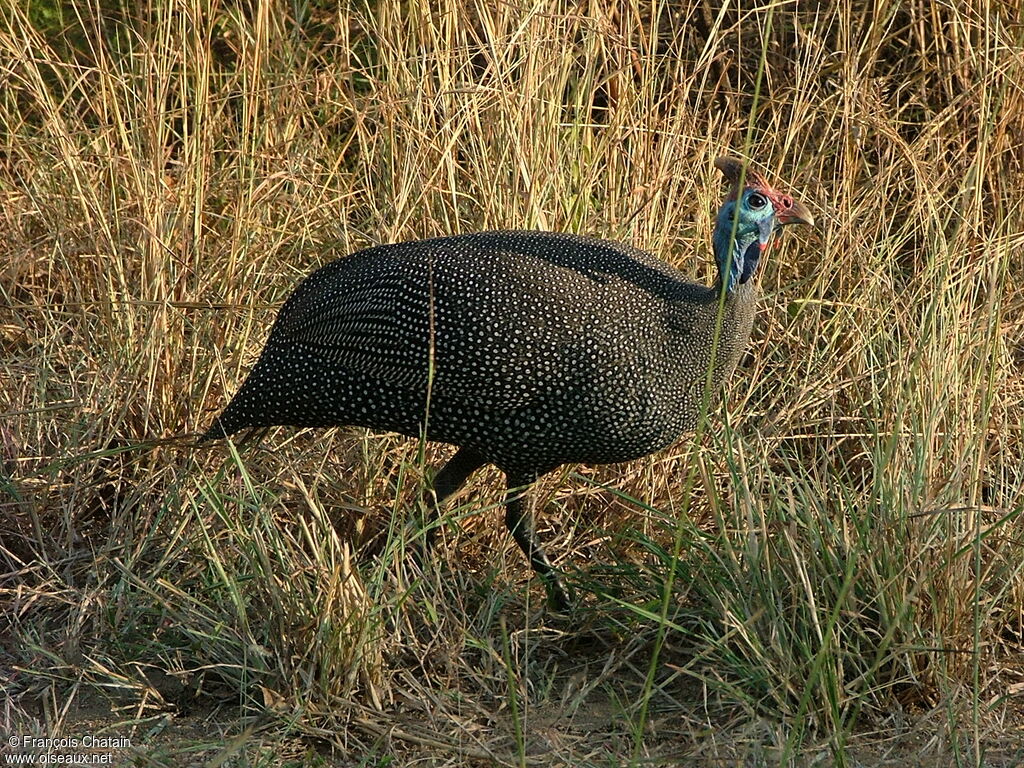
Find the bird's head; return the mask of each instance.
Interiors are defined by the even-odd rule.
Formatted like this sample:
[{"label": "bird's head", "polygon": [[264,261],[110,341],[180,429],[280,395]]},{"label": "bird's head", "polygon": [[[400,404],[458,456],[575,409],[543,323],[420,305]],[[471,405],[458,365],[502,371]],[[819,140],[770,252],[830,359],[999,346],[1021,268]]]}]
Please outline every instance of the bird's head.
[{"label": "bird's head", "polygon": [[790,195],[781,193],[768,184],[763,177],[750,167],[744,171],[744,162],[730,157],[719,157],[714,163],[732,185],[730,193],[719,210],[713,237],[713,246],[721,279],[730,293],[754,277],[760,259],[775,231],[787,225],[799,223],[813,225],[813,216],[805,206]]}]

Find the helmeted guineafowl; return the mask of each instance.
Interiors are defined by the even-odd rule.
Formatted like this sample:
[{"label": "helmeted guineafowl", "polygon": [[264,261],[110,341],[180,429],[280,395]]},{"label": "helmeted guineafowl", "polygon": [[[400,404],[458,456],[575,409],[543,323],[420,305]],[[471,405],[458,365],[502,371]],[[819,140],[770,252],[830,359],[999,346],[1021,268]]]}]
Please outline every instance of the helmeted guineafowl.
[{"label": "helmeted guineafowl", "polygon": [[696,426],[705,393],[714,393],[736,364],[748,342],[754,314],[759,261],[774,231],[789,223],[814,223],[808,209],[733,158],[719,158],[715,163],[733,186],[718,215],[712,243],[720,275],[714,287],[694,284],[653,255],[622,244],[568,234],[525,231],[495,231],[372,247],[325,265],[300,283],[281,309],[255,369],[202,439],[225,437],[247,427],[359,425],[457,445],[460,449],[435,477],[433,509],[462,486],[473,471],[491,462],[507,476],[506,525],[534,568],[544,578],[552,603],[565,610],[570,601],[524,513],[523,493],[534,480],[565,463],[611,463],[638,458],[665,447]]}]

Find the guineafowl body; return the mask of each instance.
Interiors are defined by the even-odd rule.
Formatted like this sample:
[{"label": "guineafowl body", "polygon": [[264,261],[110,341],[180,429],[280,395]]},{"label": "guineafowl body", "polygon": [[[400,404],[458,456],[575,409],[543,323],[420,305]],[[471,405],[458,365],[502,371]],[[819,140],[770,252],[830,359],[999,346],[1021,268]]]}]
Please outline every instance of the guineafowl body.
[{"label": "guineafowl body", "polygon": [[775,229],[787,223],[812,221],[803,205],[775,191],[751,169],[744,175],[740,162],[724,158],[717,163],[734,187],[719,214],[714,243],[721,278],[711,287],[696,285],[649,253],[622,244],[568,234],[525,231],[487,232],[373,247],[325,265],[301,283],[282,307],[260,358],[245,383],[203,438],[225,437],[247,427],[359,425],[457,445],[461,448],[435,478],[437,504],[459,488],[476,468],[491,462],[507,474],[507,525],[537,571],[545,578],[553,602],[563,609],[569,602],[523,511],[521,488],[564,463],[616,463],[644,456],[669,445],[696,425],[702,402],[734,368],[750,337],[756,299],[758,258]]}]

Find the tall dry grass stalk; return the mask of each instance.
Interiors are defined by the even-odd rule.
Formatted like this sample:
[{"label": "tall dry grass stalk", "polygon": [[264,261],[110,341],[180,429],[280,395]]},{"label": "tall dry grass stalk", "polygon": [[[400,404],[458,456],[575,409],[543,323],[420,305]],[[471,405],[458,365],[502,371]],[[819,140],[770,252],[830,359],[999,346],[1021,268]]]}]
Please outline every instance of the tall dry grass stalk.
[{"label": "tall dry grass stalk", "polygon": [[[596,732],[621,759],[684,753],[789,761],[808,743],[827,745],[838,765],[852,759],[848,741],[867,726],[890,728],[894,712],[945,712],[938,745],[980,763],[993,714],[1020,679],[1024,594],[1024,293],[1024,33],[1020,3],[775,4],[748,11],[729,4],[370,2],[340,12],[331,4],[164,2],[137,10],[96,0],[84,5],[32,2],[0,10],[0,546],[6,692],[24,724],[39,693],[90,682],[148,709],[169,707],[182,690],[264,708],[284,726],[349,744],[389,733],[410,748],[524,764],[541,741],[569,762],[582,763]],[[273,431],[258,447],[195,451],[173,438],[203,428],[252,366],[278,304],[305,273],[368,244],[489,228],[537,228],[586,232],[646,247],[700,280],[711,280],[708,240],[719,195],[712,159],[725,151],[746,155],[788,183],[820,213],[821,228],[772,252],[751,356],[701,439],[626,466],[570,469],[544,486],[544,534],[590,599],[567,639],[538,624],[521,564],[496,523],[497,486],[487,474],[452,515],[459,525],[424,577],[406,568],[404,522],[444,448],[349,430],[320,434]],[[401,724],[407,706],[421,707],[424,725]],[[707,719],[732,734],[725,744],[707,736]],[[59,707],[46,727],[63,727]]]}]

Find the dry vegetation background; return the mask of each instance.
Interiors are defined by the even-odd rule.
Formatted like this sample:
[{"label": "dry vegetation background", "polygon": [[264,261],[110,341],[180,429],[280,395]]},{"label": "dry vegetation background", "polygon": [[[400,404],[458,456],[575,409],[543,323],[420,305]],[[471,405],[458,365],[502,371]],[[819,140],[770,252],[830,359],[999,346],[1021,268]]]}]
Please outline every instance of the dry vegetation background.
[{"label": "dry vegetation background", "polygon": [[[135,765],[178,765],[215,756],[226,765],[617,765],[677,760],[735,765],[1018,765],[1024,762],[1024,404],[1024,10],[1018,2],[856,2],[747,4],[367,0],[340,12],[331,3],[15,2],[0,9],[0,717],[7,732],[75,735],[101,726],[132,739]],[[698,438],[631,465],[569,468],[541,485],[542,534],[585,601],[571,621],[544,616],[541,593],[500,525],[498,476],[484,472],[464,495],[433,561],[422,575],[404,557],[424,480],[450,449],[356,430],[271,432],[254,445],[193,450],[182,436],[204,427],[250,370],[281,300],[315,266],[371,244],[487,228],[538,228],[593,233],[650,249],[699,280],[711,280],[710,227],[722,190],[711,160],[722,152],[745,154],[811,206],[821,223],[772,249],[751,357],[732,381],[726,404]]]}]

